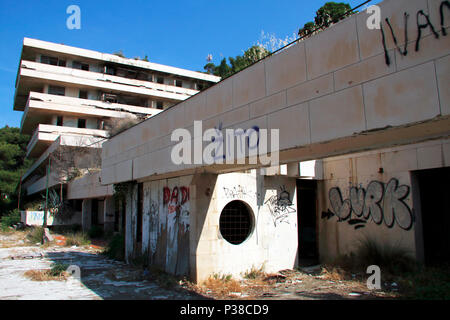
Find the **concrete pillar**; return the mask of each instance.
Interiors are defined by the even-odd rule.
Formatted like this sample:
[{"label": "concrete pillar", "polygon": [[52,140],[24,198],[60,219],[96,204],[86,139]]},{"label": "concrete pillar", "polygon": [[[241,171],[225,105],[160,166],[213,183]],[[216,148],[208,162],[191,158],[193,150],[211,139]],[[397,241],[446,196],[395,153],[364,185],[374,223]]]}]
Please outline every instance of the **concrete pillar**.
[{"label": "concrete pillar", "polygon": [[92,219],[91,215],[92,211],[92,200],[90,199],[84,199],[82,202],[82,228],[83,232],[87,232],[90,230],[91,226]]},{"label": "concrete pillar", "polygon": [[115,207],[114,198],[115,197],[111,196],[110,197],[106,197],[103,203],[104,205],[104,211],[103,209],[104,215],[104,231],[105,233],[114,231],[114,227]]}]

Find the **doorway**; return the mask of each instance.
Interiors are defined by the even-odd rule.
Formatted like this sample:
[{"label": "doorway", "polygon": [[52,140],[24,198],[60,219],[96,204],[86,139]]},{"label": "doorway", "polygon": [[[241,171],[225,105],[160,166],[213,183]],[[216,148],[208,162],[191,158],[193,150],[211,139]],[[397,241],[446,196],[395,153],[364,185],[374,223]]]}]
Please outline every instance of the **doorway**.
[{"label": "doorway", "polygon": [[317,197],[317,181],[315,180],[297,179],[297,202],[298,236],[298,266],[309,266],[318,264],[319,260],[317,241],[317,223],[316,219]]},{"label": "doorway", "polygon": [[450,168],[433,169],[414,171],[413,176],[418,185],[420,204],[416,213],[420,212],[420,218],[422,226],[423,250],[423,259],[426,265],[436,265],[444,263],[450,263],[450,190],[449,186],[450,176]]}]

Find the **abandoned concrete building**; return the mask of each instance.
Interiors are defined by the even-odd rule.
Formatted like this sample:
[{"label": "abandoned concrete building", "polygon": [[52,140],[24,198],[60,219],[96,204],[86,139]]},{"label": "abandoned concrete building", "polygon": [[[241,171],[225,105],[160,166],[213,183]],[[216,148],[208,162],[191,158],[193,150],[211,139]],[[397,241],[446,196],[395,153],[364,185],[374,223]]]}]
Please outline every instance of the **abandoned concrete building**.
[{"label": "abandoned concrete building", "polygon": [[[188,275],[199,282],[215,273],[239,276],[250,269],[263,267],[269,272],[292,268],[309,259],[325,262],[353,251],[364,237],[406,249],[420,262],[431,263],[450,259],[450,206],[448,180],[450,176],[450,38],[448,29],[450,20],[449,0],[386,0],[379,4],[382,16],[380,28],[368,28],[366,11],[353,15],[310,37],[297,42],[238,73],[120,133],[103,143],[101,159],[101,188],[121,187],[125,195],[115,209],[125,232],[125,251],[127,259],[143,255],[147,260],[171,273]],[[252,129],[256,131],[279,129],[279,146],[278,150],[279,165],[266,167],[259,162],[252,164],[248,161],[229,164],[184,163],[180,165],[170,161],[173,148],[178,142],[171,139],[173,130],[184,127],[196,139],[193,121],[202,121],[203,130]],[[81,198],[95,192],[89,185],[97,178],[79,184]],[[83,220],[92,215],[88,200],[83,200]],[[204,147],[210,143],[201,139]]]},{"label": "abandoned concrete building", "polygon": [[[72,213],[63,219],[57,214],[48,214],[48,225],[67,224],[83,224],[83,229],[88,231],[92,224],[103,226],[106,231],[119,230],[118,219],[115,215],[112,185],[102,186],[100,182],[100,153],[103,142],[123,126],[148,118],[193,95],[210,85],[220,81],[219,77],[154,63],[138,59],[127,59],[121,55],[107,54],[28,38],[24,38],[16,84],[14,103],[14,110],[23,111],[21,123],[21,132],[32,136],[27,148],[27,157],[35,159],[34,164],[23,176],[21,188],[29,195],[45,192],[49,188],[56,197],[52,206],[59,206],[68,199]],[[22,220],[28,224],[43,224],[43,210],[22,212]],[[82,219],[82,210],[93,212]]]}]

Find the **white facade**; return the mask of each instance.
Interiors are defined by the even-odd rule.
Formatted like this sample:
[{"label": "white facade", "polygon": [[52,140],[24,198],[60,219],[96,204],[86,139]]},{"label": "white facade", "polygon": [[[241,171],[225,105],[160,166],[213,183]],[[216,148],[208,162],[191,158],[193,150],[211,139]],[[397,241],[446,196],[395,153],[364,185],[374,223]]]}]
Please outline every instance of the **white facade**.
[{"label": "white facade", "polygon": [[[138,122],[155,115],[165,109],[198,93],[200,88],[204,88],[219,81],[218,77],[150,62],[131,59],[34,39],[24,38],[16,84],[14,110],[23,111],[21,123],[21,132],[31,136],[27,149],[27,157],[36,159],[34,163],[22,178],[22,187],[30,195],[43,191],[47,188],[57,187],[58,192],[67,200],[94,198],[103,199],[112,195],[112,185],[102,187],[98,171],[81,172],[81,176],[64,183],[50,160],[50,176],[47,180],[46,173],[50,155],[72,148],[90,149],[93,155],[109,137],[111,131],[124,122],[131,121]],[[91,159],[93,169],[100,169],[100,159]],[[75,151],[74,155],[79,163],[87,156]],[[98,221],[101,225],[107,220],[103,216]],[[115,210],[109,202],[107,210]],[[100,212],[106,211],[101,207]]]}]

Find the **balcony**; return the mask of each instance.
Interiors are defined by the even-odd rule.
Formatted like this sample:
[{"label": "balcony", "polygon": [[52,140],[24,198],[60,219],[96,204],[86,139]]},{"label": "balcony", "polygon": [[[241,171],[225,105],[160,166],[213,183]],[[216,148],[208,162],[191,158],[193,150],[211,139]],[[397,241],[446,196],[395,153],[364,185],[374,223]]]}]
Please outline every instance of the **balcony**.
[{"label": "balcony", "polygon": [[[21,61],[21,65],[19,73],[19,83],[16,93],[17,96],[19,90],[24,94],[26,90],[25,85],[20,83],[22,80],[26,80],[27,86],[31,87],[38,82],[43,83],[56,83],[62,85],[77,85],[83,87],[88,87],[113,91],[118,92],[127,92],[133,94],[143,95],[157,99],[163,99],[176,102],[182,101],[199,92],[200,91],[180,87],[156,83],[147,81],[131,79],[100,73],[50,65],[29,61]],[[14,106],[14,110],[23,111],[24,107],[15,99]]]},{"label": "balcony", "polygon": [[60,136],[66,145],[85,147],[98,142],[108,137],[108,132],[104,130],[81,128],[59,126],[51,125],[39,124],[36,129],[27,147],[26,157],[38,157],[44,153],[47,148]]},{"label": "balcony", "polygon": [[34,92],[30,92],[22,117],[21,124],[21,131],[25,134],[31,134],[40,123],[50,123],[54,115],[65,115],[77,117],[118,118],[135,118],[136,114],[150,116],[157,114],[163,110],[152,108],[146,108],[100,101],[53,95]]}]

